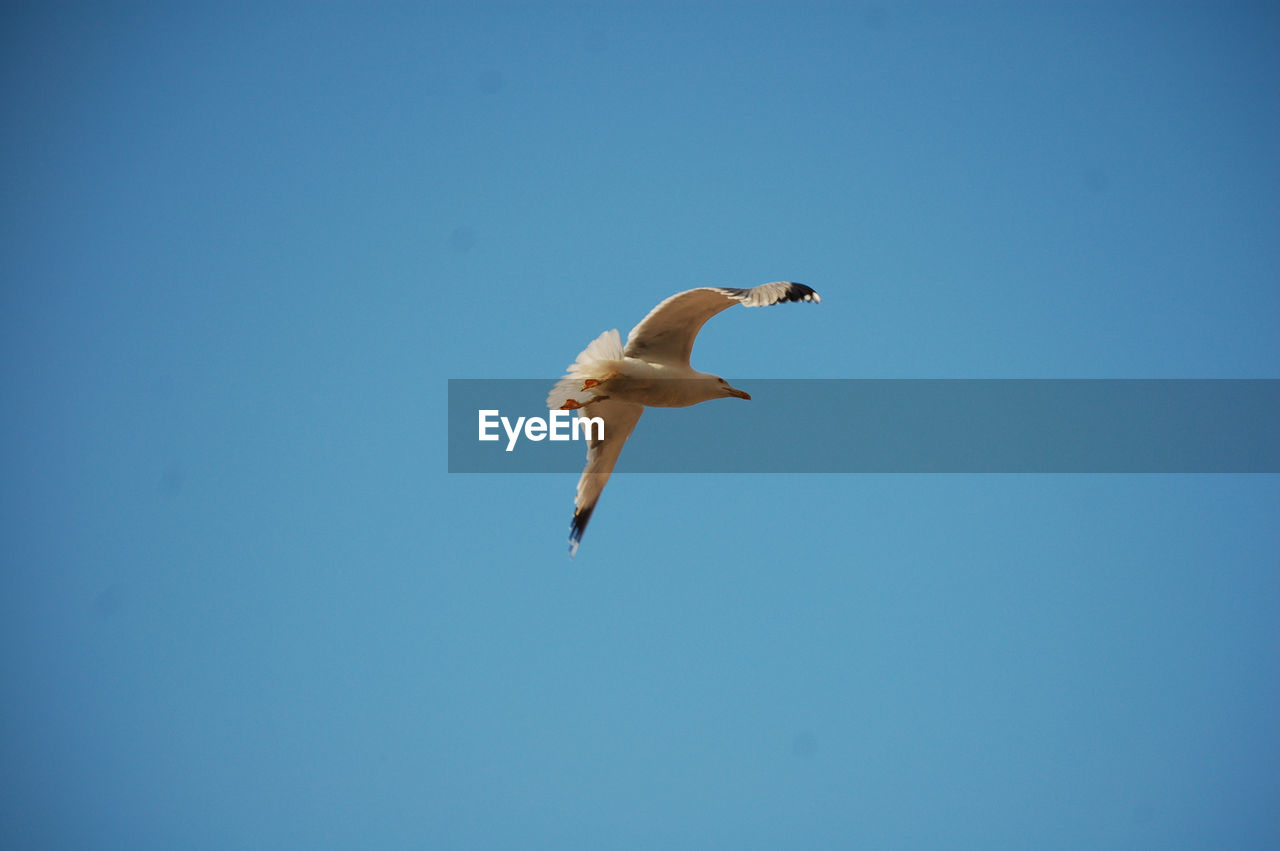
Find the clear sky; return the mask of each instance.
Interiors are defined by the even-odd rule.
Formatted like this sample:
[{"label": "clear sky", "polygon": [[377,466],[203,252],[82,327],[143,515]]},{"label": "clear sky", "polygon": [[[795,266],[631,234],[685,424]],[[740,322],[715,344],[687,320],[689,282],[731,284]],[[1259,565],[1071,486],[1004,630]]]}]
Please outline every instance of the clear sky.
[{"label": "clear sky", "polygon": [[[1280,14],[1273,3],[304,4],[8,4],[0,15],[0,273],[0,458],[0,835],[6,848],[1277,848],[1280,838],[1280,482],[1275,475],[628,475],[610,483],[575,561],[565,553],[575,476],[448,475],[443,444],[447,378],[554,378],[602,330],[627,330],[661,297],[700,284],[747,286],[785,278],[815,286],[824,304],[728,311],[705,328],[693,362],[749,390],[751,378],[1280,378]],[[804,440],[805,410],[762,442]]]}]

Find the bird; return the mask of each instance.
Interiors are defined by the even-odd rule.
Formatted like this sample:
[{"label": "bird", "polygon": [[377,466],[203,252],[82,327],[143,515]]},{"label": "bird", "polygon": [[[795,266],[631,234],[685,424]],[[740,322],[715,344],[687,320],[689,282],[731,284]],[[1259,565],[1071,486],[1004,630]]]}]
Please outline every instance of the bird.
[{"label": "bird", "polygon": [[781,280],[750,288],[708,286],[682,291],[660,302],[629,333],[625,347],[616,328],[601,334],[582,351],[547,396],[548,410],[575,410],[579,417],[603,419],[603,435],[588,432],[586,465],[578,483],[569,539],[570,558],[576,556],[582,537],[624,445],[646,407],[685,407],[713,399],[734,397],[750,401],[750,394],[731,386],[724,378],[692,369],[690,358],[695,339],[708,319],[737,304],[753,308],[789,302],[822,302],[818,293],[807,285]]}]

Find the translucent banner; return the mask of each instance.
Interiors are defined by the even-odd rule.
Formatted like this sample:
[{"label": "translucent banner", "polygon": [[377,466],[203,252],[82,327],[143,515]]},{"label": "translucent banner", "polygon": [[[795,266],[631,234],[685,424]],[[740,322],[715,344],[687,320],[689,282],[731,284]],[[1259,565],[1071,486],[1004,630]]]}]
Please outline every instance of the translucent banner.
[{"label": "translucent banner", "polygon": [[[617,472],[728,473],[1280,473],[1280,380],[851,380],[735,379],[732,384],[752,395],[751,401],[727,397],[680,409],[647,408],[620,455]],[[448,470],[455,473],[581,472],[592,430],[574,426],[574,413],[547,411],[544,401],[555,380],[451,379],[448,383]]]}]

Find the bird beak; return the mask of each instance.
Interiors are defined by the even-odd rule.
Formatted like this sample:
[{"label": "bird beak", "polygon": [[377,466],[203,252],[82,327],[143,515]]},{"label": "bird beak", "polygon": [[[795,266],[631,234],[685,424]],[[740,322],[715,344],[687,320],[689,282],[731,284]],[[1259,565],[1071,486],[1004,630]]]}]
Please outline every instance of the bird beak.
[{"label": "bird beak", "polygon": [[730,387],[728,390],[729,394],[735,397],[747,400],[751,400],[751,396],[747,393],[743,391]]}]

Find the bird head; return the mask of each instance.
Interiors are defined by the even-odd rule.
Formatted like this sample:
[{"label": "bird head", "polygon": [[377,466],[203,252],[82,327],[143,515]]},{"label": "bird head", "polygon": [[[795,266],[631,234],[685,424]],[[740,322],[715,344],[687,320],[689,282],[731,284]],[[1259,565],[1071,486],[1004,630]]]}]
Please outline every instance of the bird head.
[{"label": "bird head", "polygon": [[717,376],[715,378],[722,397],[735,397],[747,400],[751,399],[750,395],[744,391],[736,389],[729,385],[726,380]]}]

